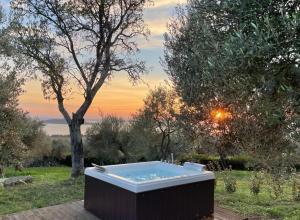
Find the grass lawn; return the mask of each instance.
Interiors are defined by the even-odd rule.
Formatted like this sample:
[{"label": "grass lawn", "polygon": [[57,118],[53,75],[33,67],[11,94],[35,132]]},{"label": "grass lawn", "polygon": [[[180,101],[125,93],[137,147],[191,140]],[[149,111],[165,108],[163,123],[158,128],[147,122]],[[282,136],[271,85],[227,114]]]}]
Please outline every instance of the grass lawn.
[{"label": "grass lawn", "polygon": [[[81,177],[76,180],[70,180],[70,168],[66,167],[55,167],[51,168],[29,168],[21,173],[15,173],[11,168],[6,171],[7,176],[22,175],[32,175],[35,181],[31,184],[9,188],[0,188],[0,215],[36,208],[48,206],[83,199],[84,178]],[[233,171],[233,175],[237,177],[238,182],[237,191],[231,194],[225,192],[223,184],[222,178],[219,174],[216,191],[216,200],[220,206],[227,208],[239,213],[247,216],[256,214],[268,218],[300,220],[300,202],[293,202],[290,188],[286,183],[283,195],[277,200],[272,199],[266,185],[264,185],[261,193],[256,197],[249,192],[249,185],[248,181],[250,177],[250,172],[244,171]]]},{"label": "grass lawn", "polygon": [[226,208],[230,209],[238,213],[248,216],[255,215],[259,215],[266,218],[279,219],[300,220],[300,202],[292,201],[292,192],[291,187],[289,182],[284,185],[284,191],[282,195],[276,200],[271,197],[269,187],[266,183],[263,184],[261,192],[258,196],[254,196],[254,195],[250,193],[249,184],[249,179],[252,174],[248,171],[233,171],[233,175],[235,175],[237,179],[237,191],[233,193],[227,193],[224,189],[224,184],[222,178],[220,174],[216,175],[218,176],[217,186],[215,194],[215,198],[219,205]]},{"label": "grass lawn", "polygon": [[46,168],[30,168],[26,169],[22,172],[16,172],[12,169],[6,169],[6,177],[20,175],[31,175],[33,178],[33,183],[31,184],[7,188],[0,187],[0,215],[26,210],[54,205],[68,202],[83,199],[83,191],[84,185],[83,176],[75,180],[70,179],[70,167],[48,167]]}]

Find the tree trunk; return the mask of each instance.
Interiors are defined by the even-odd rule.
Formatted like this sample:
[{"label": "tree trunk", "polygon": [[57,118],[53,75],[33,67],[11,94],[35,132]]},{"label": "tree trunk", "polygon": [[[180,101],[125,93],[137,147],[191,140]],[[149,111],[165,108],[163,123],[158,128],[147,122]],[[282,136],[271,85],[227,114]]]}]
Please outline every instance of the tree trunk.
[{"label": "tree trunk", "polygon": [[167,141],[165,149],[165,155],[166,157],[171,154],[170,147],[170,140],[171,142],[170,137],[170,133],[168,133],[167,136]]},{"label": "tree trunk", "polygon": [[165,137],[165,133],[162,133],[162,136],[160,148],[161,159],[165,160],[166,158],[164,146],[166,135]]},{"label": "tree trunk", "polygon": [[0,164],[0,178],[4,178],[4,165]]},{"label": "tree trunk", "polygon": [[222,169],[226,169],[227,167],[226,158],[227,158],[225,153],[221,151],[220,153],[219,151],[220,161],[220,162]]},{"label": "tree trunk", "polygon": [[76,116],[75,119],[73,114],[73,118],[71,124],[69,125],[71,144],[71,149],[72,163],[72,167],[71,176],[76,178],[77,177],[82,174],[83,174],[84,168],[84,159],[83,148],[82,137],[80,128],[83,123],[83,119],[81,120],[76,120]]}]

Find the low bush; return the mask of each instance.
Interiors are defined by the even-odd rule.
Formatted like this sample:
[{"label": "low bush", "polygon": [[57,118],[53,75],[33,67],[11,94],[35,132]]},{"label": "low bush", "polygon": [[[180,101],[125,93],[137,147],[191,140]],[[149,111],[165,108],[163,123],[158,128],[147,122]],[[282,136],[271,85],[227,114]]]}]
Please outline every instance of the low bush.
[{"label": "low bush", "polygon": [[265,175],[269,192],[271,197],[274,199],[279,199],[279,198],[283,193],[283,186],[285,182],[285,180],[284,176],[279,173],[278,174],[270,173],[266,173]]},{"label": "low bush", "polygon": [[[220,165],[219,162],[215,162],[211,161],[206,165],[206,169],[212,171],[220,171],[222,170]],[[218,176],[215,176],[214,187],[216,189],[218,181]]]},{"label": "low bush", "polygon": [[[93,165],[90,165],[93,163],[101,165],[111,165],[115,164],[115,162],[108,159],[104,160],[103,158],[86,157],[84,159],[84,165],[85,167],[89,167]],[[59,164],[66,166],[72,166],[72,164],[71,155],[69,155],[65,157],[65,159],[58,160]]]},{"label": "low bush", "polygon": [[234,193],[236,191],[237,187],[237,180],[235,176],[233,175],[231,167],[228,168],[230,169],[225,169],[222,173],[225,189],[228,193]]},{"label": "low bush", "polygon": [[[24,163],[25,167],[48,167],[59,166],[61,165],[70,167],[72,166],[72,162],[71,155],[68,155],[63,158],[51,157],[44,156],[43,158],[39,159],[29,160]],[[102,165],[110,165],[115,164],[115,162],[107,159],[105,160],[102,159],[104,158],[99,158],[85,157],[84,160],[84,165],[85,167],[89,167],[93,165],[90,164],[94,163]]]},{"label": "low bush", "polygon": [[294,201],[299,201],[300,203],[300,175],[297,175],[295,172],[292,176],[292,193]]},{"label": "low bush", "polygon": [[[244,155],[237,155],[235,156],[229,156],[225,161],[226,165],[229,166],[229,165],[235,170],[253,170],[255,169],[255,165],[252,160],[250,156]],[[204,154],[198,154],[194,153],[192,154],[182,155],[178,160],[182,163],[187,162],[185,161],[190,161],[207,165],[211,162],[215,164],[221,164],[219,156],[216,156]],[[300,163],[299,165],[298,163],[294,165],[295,169],[299,171],[300,169]],[[227,167],[223,168],[224,169]]]},{"label": "low bush", "polygon": [[28,160],[22,164],[26,167],[52,167],[60,165],[64,165],[61,161],[60,159],[54,157],[44,156],[45,157],[29,160]]},{"label": "low bush", "polygon": [[[185,155],[180,158],[180,162],[183,163],[187,161],[191,161],[207,165],[211,162],[214,164],[222,164],[220,163],[220,159],[218,156],[214,156],[203,154],[188,154],[190,155]],[[251,158],[247,156],[241,155],[237,156],[228,157],[225,161],[225,162],[229,167],[229,165],[233,168],[231,169],[240,170],[247,170],[252,169],[249,164],[250,164]]]},{"label": "low bush", "polygon": [[250,179],[250,183],[249,188],[250,186],[250,192],[255,195],[258,195],[259,194],[261,190],[261,186],[263,182],[263,173],[261,172],[254,172]]},{"label": "low bush", "polygon": [[62,159],[66,158],[66,156],[70,154],[71,146],[70,148],[70,143],[69,139],[65,138],[52,138],[52,145],[51,156],[58,159]]}]

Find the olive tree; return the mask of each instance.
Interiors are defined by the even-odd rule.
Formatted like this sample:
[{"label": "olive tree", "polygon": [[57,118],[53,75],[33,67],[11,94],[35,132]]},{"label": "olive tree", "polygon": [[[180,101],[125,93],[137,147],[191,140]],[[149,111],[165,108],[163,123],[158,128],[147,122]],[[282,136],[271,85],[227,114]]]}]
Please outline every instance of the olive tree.
[{"label": "olive tree", "polygon": [[158,154],[161,159],[166,159],[171,152],[171,148],[172,136],[178,129],[176,117],[179,111],[180,103],[177,95],[175,91],[171,89],[164,87],[159,87],[154,90],[150,91],[149,95],[145,98],[144,102],[144,106],[140,109],[134,117],[132,122],[133,126],[137,126],[141,129],[148,129],[148,135],[155,134],[155,133],[160,136],[158,146]]},{"label": "olive tree", "polygon": [[51,137],[47,135],[43,128],[44,127],[44,123],[36,119],[34,119],[27,116],[29,115],[24,115],[23,119],[20,123],[22,126],[22,141],[27,147],[27,154],[25,159],[29,160],[32,159],[40,159],[44,157],[44,156],[49,157],[51,154],[52,149],[51,142]]},{"label": "olive tree", "polygon": [[29,159],[35,158],[39,156],[49,155],[50,149],[50,139],[42,129],[43,125],[41,122],[30,118],[19,106],[18,97],[22,91],[21,87],[23,84],[23,80],[19,79],[14,72],[5,72],[1,69],[0,80],[0,121],[1,119],[0,128],[0,170],[4,171],[4,167],[10,165],[14,165],[20,169],[22,168],[22,163]]},{"label": "olive tree", "polygon": [[7,29],[6,16],[1,6],[0,7],[0,122],[0,177],[4,175],[4,167],[5,165],[17,163],[21,158],[26,150],[26,146],[22,141],[22,127],[20,123],[24,116],[24,114],[18,105],[18,95],[22,92],[21,85],[23,84],[23,80],[17,77],[17,72],[11,64],[11,60],[7,56],[9,53],[11,56],[10,48],[8,45],[9,39],[7,36]]},{"label": "olive tree", "polygon": [[128,126],[125,120],[115,116],[109,115],[104,117],[98,122],[94,124],[87,130],[86,137],[86,154],[88,157],[100,159],[101,162],[104,163],[110,162],[111,163],[125,163],[128,158],[127,146],[129,141],[129,135]]},{"label": "olive tree", "polygon": [[[69,126],[72,150],[72,176],[76,177],[83,171],[83,146],[80,128],[84,121],[84,117],[97,93],[103,85],[108,80],[117,72],[126,72],[131,80],[137,80],[145,70],[144,62],[137,59],[135,55],[138,50],[137,37],[147,37],[148,31],[143,22],[143,9],[149,0],[79,0],[75,1],[71,0],[62,1],[54,0],[12,0],[13,19],[11,35],[14,39],[14,44],[18,52],[31,59],[33,70],[42,74],[42,85],[45,98],[55,98],[59,109]],[[65,107],[65,100],[72,95],[72,82],[77,85],[76,91],[81,91],[83,101],[76,111],[71,114]]]},{"label": "olive tree", "polygon": [[[178,92],[188,106],[193,108],[202,115],[200,125],[211,117],[211,112],[215,109],[222,109],[231,113],[232,117],[226,126],[230,129],[231,137],[230,142],[246,149],[256,157],[274,159],[274,155],[280,155],[284,152],[290,153],[296,139],[299,140],[300,74],[299,66],[300,60],[300,22],[300,2],[295,0],[268,0],[264,1],[256,0],[247,0],[243,1],[231,0],[212,1],[208,0],[190,0],[185,8],[178,8],[177,16],[169,25],[169,32],[165,37],[165,56],[166,70],[174,83]],[[215,132],[215,129],[209,129],[207,133]]]},{"label": "olive tree", "polygon": [[0,121],[1,119],[0,128],[0,175],[4,173],[4,165],[14,164],[20,161],[27,149],[26,145],[22,141],[22,126],[21,124],[24,114],[18,107],[18,103],[17,98],[21,91],[20,87],[21,81],[17,80],[16,76],[12,73],[8,74],[1,71],[0,78]]}]

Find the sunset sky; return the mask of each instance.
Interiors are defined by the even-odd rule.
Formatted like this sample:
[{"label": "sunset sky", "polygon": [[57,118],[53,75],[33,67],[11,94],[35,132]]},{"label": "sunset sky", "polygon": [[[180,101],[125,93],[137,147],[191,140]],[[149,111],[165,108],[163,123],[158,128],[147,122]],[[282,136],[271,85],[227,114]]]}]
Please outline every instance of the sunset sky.
[{"label": "sunset sky", "polygon": [[[167,30],[166,26],[169,19],[173,16],[176,5],[185,3],[185,0],[154,0],[154,5],[145,9],[145,21],[151,32],[151,36],[149,37],[149,41],[144,41],[139,43],[141,51],[139,56],[145,60],[148,68],[149,68],[149,73],[141,78],[144,82],[139,82],[138,85],[132,85],[125,73],[120,73],[116,75],[100,89],[91,107],[86,116],[86,118],[93,119],[97,118],[102,114],[112,114],[127,118],[139,108],[143,105],[143,100],[150,89],[165,83],[168,78],[161,66],[160,59],[163,55],[163,35]],[[26,82],[24,94],[20,98],[21,107],[33,117],[37,117],[42,119],[51,118],[62,118],[57,108],[55,100],[45,100],[43,97],[40,82],[34,80]],[[78,94],[74,94],[69,100],[66,100],[66,106],[69,112],[75,111],[79,105],[82,97]]]}]

